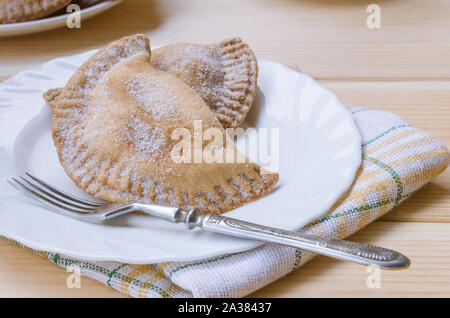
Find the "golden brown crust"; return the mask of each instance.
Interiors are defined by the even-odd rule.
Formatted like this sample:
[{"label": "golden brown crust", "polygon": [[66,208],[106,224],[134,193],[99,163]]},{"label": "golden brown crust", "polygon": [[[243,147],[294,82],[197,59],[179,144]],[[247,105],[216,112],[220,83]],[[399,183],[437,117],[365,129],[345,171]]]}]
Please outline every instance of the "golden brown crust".
[{"label": "golden brown crust", "polygon": [[57,104],[57,99],[61,93],[63,89],[64,88],[54,88],[46,91],[43,95],[43,97],[45,101],[48,105],[53,112]]},{"label": "golden brown crust", "polygon": [[30,21],[48,16],[63,8],[71,2],[71,0],[0,0],[0,24],[7,24]]},{"label": "golden brown crust", "polygon": [[152,52],[152,65],[161,70],[172,73],[181,78],[202,97],[221,123],[224,128],[237,127],[243,122],[250,109],[256,93],[258,68],[256,57],[250,47],[239,38],[235,37],[216,44],[205,45],[184,43],[177,43],[162,47]]},{"label": "golden brown crust", "polygon": [[[200,96],[183,81],[174,75],[161,71],[151,66],[149,42],[145,36],[138,35],[124,38],[111,44],[94,55],[76,71],[59,96],[53,110],[52,133],[60,161],[70,178],[85,191],[102,199],[113,202],[140,201],[181,206],[184,210],[195,207],[204,213],[221,213],[255,200],[270,192],[278,180],[278,174],[269,172],[247,159],[244,163],[175,163],[171,153],[178,141],[171,138],[175,129],[184,128],[193,136],[196,121],[201,119],[201,129],[216,128],[225,136],[222,145],[226,152],[230,150],[237,151],[234,147],[225,148],[229,138],[217,119]],[[201,150],[205,149],[208,143],[201,143]]]}]

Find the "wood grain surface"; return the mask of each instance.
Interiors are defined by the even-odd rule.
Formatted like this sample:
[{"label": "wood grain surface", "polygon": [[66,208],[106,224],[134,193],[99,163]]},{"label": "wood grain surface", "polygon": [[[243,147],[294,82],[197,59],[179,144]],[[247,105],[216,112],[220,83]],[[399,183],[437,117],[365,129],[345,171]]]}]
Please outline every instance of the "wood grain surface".
[{"label": "wood grain surface", "polygon": [[[381,9],[381,29],[369,29],[366,24],[368,1],[350,0],[272,0],[234,1],[206,0],[174,1],[126,0],[115,8],[90,20],[84,21],[80,30],[59,29],[39,34],[0,39],[0,81],[30,67],[38,65],[53,58],[77,53],[101,46],[127,34],[146,33],[154,44],[164,44],[176,41],[207,43],[238,35],[250,44],[258,56],[281,62],[312,76],[338,95],[343,101],[360,106],[386,110],[396,113],[416,127],[429,131],[450,146],[450,4],[448,0],[376,0]],[[406,271],[381,271],[381,288],[369,289],[366,284],[368,274],[365,267],[318,256],[312,261],[289,275],[251,295],[257,297],[352,297],[404,297],[427,296],[450,297],[450,171],[447,170],[390,213],[351,237],[352,240],[375,244],[399,250],[411,258],[413,266]],[[81,289],[70,289],[66,287],[67,272],[39,256],[0,240],[0,297],[124,297],[120,293],[92,280],[83,277]]]}]

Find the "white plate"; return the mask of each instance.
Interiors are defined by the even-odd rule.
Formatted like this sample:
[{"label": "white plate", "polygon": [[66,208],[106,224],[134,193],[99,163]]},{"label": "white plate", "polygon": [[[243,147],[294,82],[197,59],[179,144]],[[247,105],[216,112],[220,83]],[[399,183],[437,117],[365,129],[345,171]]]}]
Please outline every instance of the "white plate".
[{"label": "white plate", "polygon": [[[17,23],[11,24],[0,24],[0,37],[5,36],[11,36],[22,35],[40,32],[61,27],[66,26],[66,21],[71,13],[67,13],[69,14],[60,15],[48,18],[41,19],[28,22]],[[120,3],[123,0],[108,0],[110,1],[105,1],[84,9],[80,11],[81,17],[81,21],[85,20],[111,8]]]},{"label": "white plate", "polygon": [[[41,66],[22,72],[0,84],[0,234],[18,241],[30,247],[88,260],[112,260],[129,263],[144,264],[167,261],[190,261],[253,248],[262,243],[203,232],[185,230],[182,224],[172,224],[150,217],[138,215],[125,216],[108,225],[89,224],[67,218],[45,210],[10,187],[6,182],[7,177],[28,171],[73,194],[88,197],[69,180],[59,163],[50,133],[51,113],[42,98],[42,93],[49,88],[63,86],[75,69],[94,52],[90,51],[82,54],[56,59]],[[351,184],[361,161],[361,149],[360,136],[351,114],[335,96],[309,77],[274,62],[259,60],[259,72],[257,97],[246,122],[248,126],[269,128],[278,126],[280,135],[279,183],[275,191],[266,197],[227,213],[226,215],[261,224],[291,230],[296,230],[324,214]]]}]

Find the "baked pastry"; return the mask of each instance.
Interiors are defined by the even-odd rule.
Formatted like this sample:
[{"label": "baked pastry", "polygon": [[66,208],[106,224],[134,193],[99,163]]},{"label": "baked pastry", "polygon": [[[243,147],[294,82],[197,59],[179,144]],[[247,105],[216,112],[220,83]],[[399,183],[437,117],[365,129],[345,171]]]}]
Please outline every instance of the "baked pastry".
[{"label": "baked pastry", "polygon": [[46,91],[43,95],[43,97],[45,101],[48,105],[53,112],[56,106],[57,100],[57,99],[61,93],[63,89],[64,88],[54,88]]},{"label": "baked pastry", "polygon": [[171,44],[152,51],[152,65],[159,69],[176,75],[182,79],[201,96],[219,120],[224,128],[239,126],[244,120],[253,102],[256,93],[258,68],[255,55],[248,45],[239,38],[235,37],[216,44],[200,45],[201,44],[179,43]]},{"label": "baked pastry", "polygon": [[[232,38],[216,44],[205,45],[181,43],[172,44],[152,51],[151,63],[156,68],[176,75],[182,79],[200,95],[216,116],[224,128],[237,127],[243,122],[254,100],[257,84],[257,62],[254,54],[246,43],[239,38]],[[58,89],[52,89],[44,98],[48,103],[50,98],[54,99],[58,93]]]},{"label": "baked pastry", "polygon": [[[270,192],[278,180],[278,174],[269,172],[255,163],[251,162],[237,151],[219,122],[200,96],[177,76],[154,68],[150,63],[150,49],[148,39],[141,34],[121,39],[100,50],[75,72],[53,105],[52,134],[61,164],[71,179],[80,187],[90,194],[110,202],[123,202],[135,200],[179,206],[186,209],[195,207],[204,213],[219,213],[227,211],[259,198]],[[246,161],[227,163],[196,161],[195,154],[209,148],[214,153],[236,153]],[[224,139],[211,147],[209,141],[193,139],[193,158],[185,155],[191,148],[178,148],[181,141],[192,141],[192,136],[199,136],[199,128],[203,131],[213,127]],[[173,139],[174,132],[181,130],[185,138]],[[182,161],[175,160],[173,156],[182,153]]]},{"label": "baked pastry", "polygon": [[67,5],[70,4],[71,0],[0,0],[0,24],[7,24],[30,21],[48,16],[63,8]]}]

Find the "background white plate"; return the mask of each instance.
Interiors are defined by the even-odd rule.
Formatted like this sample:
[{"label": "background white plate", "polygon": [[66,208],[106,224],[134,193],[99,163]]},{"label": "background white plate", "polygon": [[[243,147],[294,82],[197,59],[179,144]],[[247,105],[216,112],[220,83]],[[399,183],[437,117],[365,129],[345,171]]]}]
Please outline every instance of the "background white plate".
[{"label": "background white plate", "polygon": [[[68,14],[60,15],[28,22],[17,23],[11,24],[0,24],[0,37],[5,36],[11,36],[28,34],[40,32],[61,27],[66,25],[66,21],[70,14],[69,12]],[[84,9],[80,10],[81,17],[81,21],[85,20],[111,8],[119,3],[123,0],[108,0],[110,1],[105,1]]]},{"label": "background white plate", "polygon": [[[262,243],[203,232],[185,230],[183,225],[169,223],[150,217],[138,215],[125,216],[107,225],[88,224],[49,212],[14,190],[6,182],[7,177],[28,171],[71,193],[89,197],[72,183],[60,166],[50,133],[51,113],[42,98],[42,93],[49,88],[63,86],[75,69],[94,52],[89,52],[53,60],[43,65],[18,74],[0,84],[0,234],[16,240],[30,247],[89,260],[114,260],[128,263],[145,264],[166,261],[190,261],[253,248]],[[361,161],[361,146],[359,133],[350,113],[334,95],[309,77],[274,62],[259,60],[259,72],[257,97],[245,124],[253,127],[280,128],[280,161],[279,165],[280,181],[275,191],[262,199],[227,213],[227,215],[248,221],[289,230],[296,230],[324,214],[351,184]]]}]

